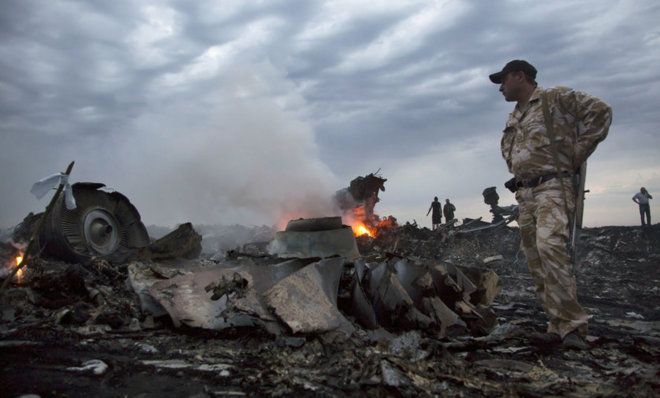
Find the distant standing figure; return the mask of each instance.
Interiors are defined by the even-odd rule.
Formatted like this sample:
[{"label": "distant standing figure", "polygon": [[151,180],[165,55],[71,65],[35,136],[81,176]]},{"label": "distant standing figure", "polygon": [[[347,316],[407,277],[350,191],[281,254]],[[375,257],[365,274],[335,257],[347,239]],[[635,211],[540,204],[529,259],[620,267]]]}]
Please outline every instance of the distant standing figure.
[{"label": "distant standing figure", "polygon": [[446,199],[446,201],[443,209],[443,213],[445,217],[447,223],[454,219],[454,211],[456,210],[455,206],[451,203],[449,199]]},{"label": "distant standing figure", "polygon": [[[650,206],[649,200],[653,198],[647,191],[645,187],[641,187],[640,191],[632,197],[632,200],[639,205],[639,209],[641,220],[641,224],[643,228],[645,225],[651,226]],[[646,216],[646,224],[645,223],[645,214]]]},{"label": "distant standing figure", "polygon": [[432,202],[428,211],[427,212],[427,216],[432,210],[432,230],[434,230],[441,224],[442,212],[442,206],[440,202],[438,201],[438,197],[434,197],[434,201]]}]

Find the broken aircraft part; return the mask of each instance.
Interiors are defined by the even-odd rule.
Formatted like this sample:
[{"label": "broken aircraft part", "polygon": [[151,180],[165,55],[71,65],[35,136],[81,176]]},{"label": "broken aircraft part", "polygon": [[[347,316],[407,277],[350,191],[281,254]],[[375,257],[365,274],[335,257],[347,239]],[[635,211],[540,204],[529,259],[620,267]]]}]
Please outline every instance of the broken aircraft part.
[{"label": "broken aircraft part", "polygon": [[372,196],[377,196],[379,191],[385,191],[384,183],[388,180],[377,175],[377,173],[371,173],[364,177],[358,177],[351,181],[348,190],[357,201],[363,201]]},{"label": "broken aircraft part", "polygon": [[[72,187],[77,204],[76,209],[70,210],[65,207],[63,195],[59,197],[52,211],[44,221],[43,228],[40,232],[38,239],[44,255],[72,262],[86,261],[94,257],[114,262],[123,262],[135,255],[138,249],[149,246],[149,236],[137,210],[124,195],[118,192],[106,192],[99,189],[106,185],[99,183],[75,183]],[[27,225],[37,221],[40,217],[28,216],[15,232],[14,236],[19,239],[37,225]]]},{"label": "broken aircraft part", "polygon": [[311,333],[338,330],[342,332],[347,336],[351,335],[355,329],[339,310],[337,306],[337,299],[340,278],[343,270],[344,258],[330,258],[311,264],[297,271],[283,279],[267,291],[264,296],[269,307],[273,309],[278,318],[284,322],[293,333]]},{"label": "broken aircraft part", "polygon": [[173,231],[152,243],[148,246],[148,250],[142,251],[141,255],[142,259],[162,260],[178,258],[191,259],[198,258],[202,251],[202,236],[196,232],[191,223],[188,222],[180,225]]},{"label": "broken aircraft part", "polygon": [[335,194],[333,198],[337,206],[343,213],[346,216],[370,227],[376,227],[380,219],[374,212],[375,205],[380,201],[378,195],[379,191],[385,191],[384,183],[388,180],[379,176],[375,173],[371,173],[364,177],[358,177],[350,182],[349,187],[338,190]]},{"label": "broken aircraft part", "polygon": [[[139,297],[144,311],[151,312],[155,315],[162,315],[162,309],[171,317],[174,325],[178,327],[184,324],[191,327],[216,330],[240,326],[260,326],[273,334],[280,334],[287,330],[296,333],[326,332],[337,330],[348,336],[354,331],[354,327],[337,308],[337,298],[340,280],[345,260],[341,258],[333,258],[313,262],[296,259],[273,264],[252,264],[233,266],[226,264],[219,266],[197,266],[184,270],[151,263],[135,262],[129,265],[129,274],[132,287]],[[167,280],[161,278],[171,275]]]},{"label": "broken aircraft part", "polygon": [[504,222],[508,223],[518,218],[518,205],[511,205],[502,207],[498,205],[499,199],[499,195],[497,194],[496,187],[487,187],[482,193],[484,198],[484,202],[490,206],[490,211],[493,215],[493,224],[496,224]]},{"label": "broken aircraft part", "polygon": [[353,275],[351,298],[351,311],[355,317],[356,321],[365,328],[370,330],[377,329],[380,327],[373,307],[362,286],[364,276],[367,271],[367,266],[363,258],[360,258],[355,261],[354,265],[355,271]]},{"label": "broken aircraft part", "polygon": [[[352,260],[360,256],[355,238],[350,226],[341,225],[341,217],[327,217],[315,219],[301,219],[291,221],[285,231],[278,231],[268,247],[269,254],[282,258],[324,258],[338,256]],[[333,227],[333,229],[321,229],[321,228]]]},{"label": "broken aircraft part", "polygon": [[306,219],[302,218],[294,220],[290,220],[287,224],[285,231],[308,232],[330,230],[339,229],[343,227],[342,221],[341,217],[335,217],[308,218]]},{"label": "broken aircraft part", "polygon": [[[146,262],[133,262],[128,269],[130,283],[140,299],[143,311],[156,316],[168,314],[176,327],[183,325],[205,329],[220,330],[231,327],[258,326],[274,334],[293,333],[323,333],[337,331],[348,338],[356,329],[337,306],[341,276],[344,271],[345,259],[337,257],[313,262],[297,259],[274,264],[245,264],[197,265],[181,268]],[[482,285],[482,280],[472,281],[456,267],[449,270],[440,265],[417,265],[403,259],[375,264],[370,268],[359,258],[355,263],[355,271],[352,286],[343,287],[351,294],[349,307],[342,309],[368,330],[384,328],[390,330],[426,329],[441,337],[470,329],[479,334],[485,333],[497,325],[492,310],[480,305],[487,289],[495,295],[498,290],[494,287]],[[496,280],[487,277],[489,284],[497,284]],[[480,271],[472,270],[476,278]]]},{"label": "broken aircraft part", "polygon": [[[355,262],[355,269],[350,312],[359,324],[368,329],[383,327],[389,330],[424,329],[435,330],[438,335],[442,337],[455,330],[464,331],[467,326],[481,334],[497,325],[490,309],[477,307],[488,293],[488,299],[499,292],[496,277],[478,279],[475,284],[457,267],[448,267],[438,264],[416,264],[407,259],[395,259],[369,266],[360,259]],[[477,298],[472,296],[477,291],[483,293]],[[474,270],[475,276],[480,276],[480,271]],[[481,286],[487,282],[490,286]]]}]

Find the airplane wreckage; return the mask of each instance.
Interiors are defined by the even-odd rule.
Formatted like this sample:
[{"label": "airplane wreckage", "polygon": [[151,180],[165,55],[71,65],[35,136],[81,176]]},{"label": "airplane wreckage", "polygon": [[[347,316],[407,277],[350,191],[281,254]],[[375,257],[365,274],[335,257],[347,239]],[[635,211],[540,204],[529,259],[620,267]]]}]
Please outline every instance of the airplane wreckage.
[{"label": "airplane wreckage", "polygon": [[[4,397],[24,394],[75,395],[83,391],[108,395],[175,396],[280,395],[400,395],[537,396],[646,395],[658,391],[658,287],[643,274],[658,265],[660,232],[657,228],[628,238],[625,228],[586,230],[581,238],[586,249],[581,251],[579,278],[589,278],[587,306],[596,314],[595,330],[602,337],[590,336],[591,351],[578,353],[551,346],[539,338],[545,322],[534,298],[515,228],[506,226],[516,218],[516,206],[500,207],[494,186],[482,193],[493,214],[493,223],[467,219],[457,227],[453,221],[434,231],[408,223],[399,226],[394,216],[381,218],[373,211],[387,180],[374,173],[356,179],[334,196],[342,216],[290,220],[284,231],[274,231],[236,247],[203,254],[202,237],[189,222],[157,240],[150,238],[137,210],[123,194],[103,191],[103,184],[80,183],[69,186],[65,177],[45,213],[27,216],[0,245],[0,256],[7,266],[0,301],[2,306],[0,391]],[[611,281],[615,272],[626,272],[629,288]],[[644,292],[656,292],[655,299],[639,301]],[[207,231],[203,238],[211,241],[213,233]]]}]

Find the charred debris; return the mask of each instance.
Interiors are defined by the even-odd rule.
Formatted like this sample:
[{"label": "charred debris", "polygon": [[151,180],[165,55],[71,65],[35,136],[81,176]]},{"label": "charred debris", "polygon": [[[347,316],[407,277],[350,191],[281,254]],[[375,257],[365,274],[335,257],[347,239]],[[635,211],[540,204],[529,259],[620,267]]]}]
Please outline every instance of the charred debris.
[{"label": "charred debris", "polygon": [[[357,179],[334,196],[343,216],[291,220],[283,232],[264,227],[215,227],[184,224],[157,240],[150,238],[136,208],[121,193],[104,191],[101,183],[72,184],[77,207],[70,211],[59,197],[49,215],[30,215],[0,243],[0,259],[5,265],[5,287],[0,294],[0,395],[79,396],[188,396],[203,397],[256,395],[463,396],[655,396],[658,392],[660,326],[658,270],[660,263],[660,230],[657,225],[647,230],[629,227],[588,228],[582,232],[576,267],[581,301],[592,315],[588,351],[572,351],[544,342],[545,318],[536,301],[519,242],[517,229],[508,225],[515,217],[516,207],[500,207],[494,187],[483,191],[484,202],[491,206],[492,223],[468,219],[458,226],[451,222],[434,231],[409,223],[399,225],[393,216],[381,218],[373,211],[386,180],[375,173]],[[25,267],[10,280],[9,270],[19,263],[32,236],[37,240]]]}]

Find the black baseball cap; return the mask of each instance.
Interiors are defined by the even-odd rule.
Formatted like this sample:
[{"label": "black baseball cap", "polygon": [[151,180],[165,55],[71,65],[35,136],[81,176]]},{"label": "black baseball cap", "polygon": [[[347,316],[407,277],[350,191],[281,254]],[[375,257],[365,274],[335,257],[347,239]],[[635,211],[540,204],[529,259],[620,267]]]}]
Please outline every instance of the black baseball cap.
[{"label": "black baseball cap", "polygon": [[508,62],[501,71],[488,75],[491,81],[496,84],[501,84],[504,77],[507,73],[517,71],[521,71],[523,72],[532,79],[536,78],[537,71],[535,67],[530,64],[526,61],[522,60],[513,60]]}]

